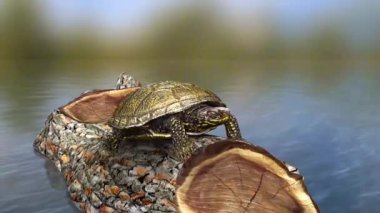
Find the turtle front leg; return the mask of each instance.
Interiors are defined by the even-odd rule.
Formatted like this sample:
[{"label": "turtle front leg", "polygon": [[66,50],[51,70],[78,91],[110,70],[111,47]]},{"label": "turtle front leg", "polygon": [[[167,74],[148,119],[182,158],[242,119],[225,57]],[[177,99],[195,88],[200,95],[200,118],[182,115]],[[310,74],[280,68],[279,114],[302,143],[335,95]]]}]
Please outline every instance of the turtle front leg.
[{"label": "turtle front leg", "polygon": [[238,139],[242,139],[239,126],[236,118],[231,114],[230,113],[230,118],[228,122],[225,123],[225,126],[228,139],[229,138]]},{"label": "turtle front leg", "polygon": [[113,128],[113,134],[109,136],[109,138],[107,140],[107,144],[110,149],[111,150],[115,151],[118,150],[120,143],[123,139],[124,136],[122,130],[120,129]]},{"label": "turtle front leg", "polygon": [[182,161],[186,160],[192,153],[194,149],[193,146],[186,133],[185,128],[182,122],[179,118],[175,116],[171,116],[171,117],[167,119],[166,124],[172,136],[172,141],[173,143],[172,148],[172,152],[175,156],[176,159]]}]

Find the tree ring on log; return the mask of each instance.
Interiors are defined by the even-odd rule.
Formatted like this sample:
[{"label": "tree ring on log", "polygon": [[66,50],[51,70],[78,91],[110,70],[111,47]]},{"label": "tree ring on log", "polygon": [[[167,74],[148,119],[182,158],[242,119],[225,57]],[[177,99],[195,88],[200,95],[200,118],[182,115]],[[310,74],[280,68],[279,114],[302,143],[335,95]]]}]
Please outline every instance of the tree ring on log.
[{"label": "tree ring on log", "polygon": [[182,212],[290,212],[319,212],[318,207],[309,195],[301,175],[291,172],[286,165],[261,147],[255,146],[247,143],[225,140],[208,146],[200,150],[185,162],[184,166],[177,179],[177,185],[176,196],[178,208]]},{"label": "tree ring on log", "polygon": [[95,90],[84,93],[72,101],[58,109],[65,115],[77,121],[84,123],[103,123],[108,121],[112,116],[119,104],[125,97],[139,89],[139,86],[134,88],[130,88],[115,90],[117,89],[105,90]]}]

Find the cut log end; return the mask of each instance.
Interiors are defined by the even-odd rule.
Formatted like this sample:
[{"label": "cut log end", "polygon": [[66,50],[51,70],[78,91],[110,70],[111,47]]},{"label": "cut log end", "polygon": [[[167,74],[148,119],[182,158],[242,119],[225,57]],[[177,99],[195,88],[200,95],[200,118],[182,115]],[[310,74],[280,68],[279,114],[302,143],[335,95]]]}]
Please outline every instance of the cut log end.
[{"label": "cut log end", "polygon": [[77,121],[84,123],[103,123],[108,121],[112,117],[114,112],[120,103],[124,98],[138,89],[139,87],[130,88],[115,90],[96,90],[85,93],[80,96],[67,104],[59,108],[59,111],[71,118]]},{"label": "cut log end", "polygon": [[319,212],[318,208],[308,193],[301,175],[292,172],[288,170],[287,166],[262,148],[242,142],[230,141],[223,141],[208,146],[192,156],[184,165],[182,170],[177,179],[177,189],[176,193],[178,209],[182,212],[266,212]]}]

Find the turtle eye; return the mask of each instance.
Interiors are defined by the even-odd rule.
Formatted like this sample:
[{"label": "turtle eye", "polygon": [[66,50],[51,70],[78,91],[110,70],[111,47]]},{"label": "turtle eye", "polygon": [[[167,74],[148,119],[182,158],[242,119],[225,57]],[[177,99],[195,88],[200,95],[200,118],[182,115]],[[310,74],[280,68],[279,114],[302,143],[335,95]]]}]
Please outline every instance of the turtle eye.
[{"label": "turtle eye", "polygon": [[219,114],[214,111],[210,111],[208,114],[208,116],[210,116],[212,118],[217,118],[218,116],[217,115]]}]

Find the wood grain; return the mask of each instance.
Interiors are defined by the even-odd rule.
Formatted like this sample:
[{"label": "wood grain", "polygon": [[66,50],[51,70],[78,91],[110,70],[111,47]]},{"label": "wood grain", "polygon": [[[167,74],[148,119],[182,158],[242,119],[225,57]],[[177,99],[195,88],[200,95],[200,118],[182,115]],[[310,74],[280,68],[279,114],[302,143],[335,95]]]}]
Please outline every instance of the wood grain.
[{"label": "wood grain", "polygon": [[228,141],[223,141],[210,145],[193,156],[186,162],[177,180],[177,189],[176,194],[178,207],[181,212],[294,212],[319,212],[318,208],[308,193],[302,177],[300,175],[290,172],[284,164],[262,148],[242,142]]},{"label": "wood grain", "polygon": [[65,105],[59,108],[59,111],[71,118],[77,121],[84,123],[98,123],[107,122],[112,116],[117,107],[122,100],[129,95],[136,91],[139,87],[134,88],[130,88],[115,90],[117,89],[105,90],[94,90],[83,94],[77,98]]}]

